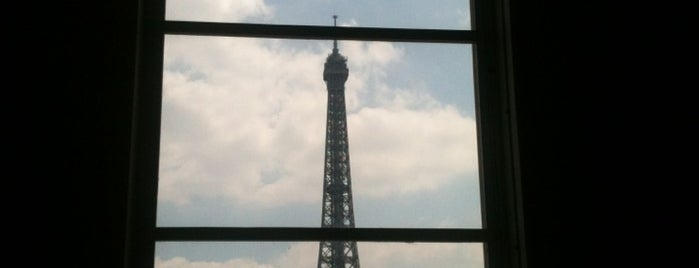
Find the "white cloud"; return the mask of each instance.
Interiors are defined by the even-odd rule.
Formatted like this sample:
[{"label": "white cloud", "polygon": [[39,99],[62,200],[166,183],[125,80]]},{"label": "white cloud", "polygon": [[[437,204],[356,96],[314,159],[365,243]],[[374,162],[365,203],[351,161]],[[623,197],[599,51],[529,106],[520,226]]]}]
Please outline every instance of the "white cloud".
[{"label": "white cloud", "polygon": [[[309,169],[308,162],[322,163],[322,137],[324,126],[324,112],[322,72],[318,66],[323,63],[323,55],[287,50],[273,41],[249,39],[197,38],[169,37],[165,53],[171,55],[165,62],[163,103],[164,107],[161,158],[161,198],[181,204],[187,203],[193,196],[223,196],[237,202],[273,205],[281,202],[308,201],[314,197],[297,193],[303,193],[322,177],[322,164],[315,165],[316,169]],[[207,77],[202,80],[190,79],[195,73],[203,73]],[[263,176],[274,177],[272,183],[263,183]],[[275,198],[282,195],[289,198],[281,200]]]},{"label": "white cloud", "polygon": [[318,243],[313,243],[308,242],[304,243],[296,243],[292,244],[288,250],[283,254],[277,257],[272,261],[275,267],[313,267],[317,266],[317,262],[319,245]]},{"label": "white cloud", "polygon": [[[388,268],[395,267],[407,268],[440,267],[444,268],[457,267],[484,267],[482,244],[436,243],[364,243],[360,242],[357,247],[361,266],[368,267],[384,267]],[[298,267],[312,267],[317,265],[318,243],[294,243],[284,253],[267,261],[254,260],[249,258],[236,258],[221,262],[191,261],[181,257],[176,257],[166,260],[156,257],[155,262],[155,268],[213,268],[232,267],[255,268]]]},{"label": "white cloud", "polygon": [[[322,73],[323,63],[330,49],[331,41],[319,45],[301,46],[309,43],[260,39],[168,36],[166,40],[160,170],[159,200],[184,205],[199,197],[221,197],[238,206],[274,207],[295,202],[314,202],[320,204],[322,184],[326,94]],[[354,194],[381,197],[391,194],[405,194],[433,190],[476,169],[475,120],[460,114],[454,107],[441,104],[422,90],[391,88],[384,79],[392,64],[400,62],[405,51],[391,43],[341,42],[341,53],[348,56],[350,72],[346,91],[349,113],[348,117],[353,185]]]},{"label": "white cloud", "polygon": [[380,108],[363,108],[348,119],[350,126],[350,149],[353,178],[360,178],[353,181],[358,191],[373,196],[383,196],[395,193],[413,193],[419,191],[433,190],[446,182],[457,178],[462,179],[477,168],[475,126],[475,120],[460,115],[455,108],[448,106],[438,106],[421,109],[410,109],[416,102],[420,102],[419,97],[409,94],[397,94],[390,105]]},{"label": "white cloud", "polygon": [[349,21],[343,22],[338,23],[339,26],[344,27],[352,27],[359,26],[359,25],[355,18],[351,18]]},{"label": "white cloud", "polygon": [[166,15],[168,20],[188,20],[205,21],[228,22],[240,22],[246,18],[253,17],[270,18],[273,14],[273,8],[265,4],[264,0],[168,0],[166,7]]},{"label": "white cloud", "polygon": [[358,245],[358,252],[360,259],[360,264],[366,267],[394,267],[409,268],[438,267],[442,268],[459,267],[474,267],[472,268],[484,267],[482,246],[478,244],[435,243],[434,243],[366,243]]},{"label": "white cloud", "polygon": [[253,260],[244,258],[240,259],[232,259],[225,262],[218,262],[196,261],[190,261],[182,257],[177,257],[170,259],[166,260],[156,257],[154,265],[155,268],[228,268],[232,267],[239,268],[271,268],[276,267],[271,265],[260,264]]},{"label": "white cloud", "polygon": [[456,11],[456,17],[459,18],[458,21],[458,26],[462,27],[462,29],[471,29],[471,14],[469,9],[466,9],[458,8],[454,10]]}]

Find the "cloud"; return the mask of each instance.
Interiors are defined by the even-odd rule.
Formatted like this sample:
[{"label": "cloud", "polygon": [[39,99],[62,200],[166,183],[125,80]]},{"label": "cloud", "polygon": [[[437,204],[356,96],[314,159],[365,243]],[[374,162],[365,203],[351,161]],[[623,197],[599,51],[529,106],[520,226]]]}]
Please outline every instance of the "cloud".
[{"label": "cloud", "polygon": [[360,26],[356,20],[356,19],[353,18],[346,22],[341,23],[337,26],[346,27],[353,27]]},{"label": "cloud", "polygon": [[360,257],[360,263],[366,267],[392,267],[411,268],[434,267],[448,268],[453,267],[484,267],[482,247],[480,244],[433,243],[366,243],[358,245],[358,253]]},{"label": "cloud", "polygon": [[[320,66],[324,56],[303,51],[293,51],[280,46],[274,41],[253,39],[198,38],[169,37],[166,49],[167,58],[165,63],[161,152],[161,198],[181,204],[187,203],[193,195],[228,197],[237,202],[273,205],[278,202],[308,201],[309,195],[287,195],[293,200],[278,200],[274,197],[289,193],[303,193],[315,180],[322,178],[322,153],[324,124],[323,97],[324,92]],[[192,79],[193,74],[204,73],[205,79]],[[315,169],[309,169],[309,162],[319,163]]]},{"label": "cloud", "polygon": [[469,9],[466,9],[459,8],[455,9],[457,19],[458,17],[458,26],[462,27],[462,29],[466,29],[470,30],[471,28],[471,14]]},{"label": "cloud", "polygon": [[[163,80],[163,101],[159,195],[160,201],[183,205],[190,204],[194,198],[221,198],[238,206],[276,207],[296,203],[321,203],[326,105],[327,95],[322,77],[323,63],[333,42],[285,41],[266,39],[167,36],[166,41]],[[421,88],[393,88],[385,78],[393,64],[401,64],[405,50],[396,44],[380,42],[341,42],[341,52],[349,58],[350,75],[346,91],[353,185],[354,194],[386,198],[391,194],[407,194],[431,191],[476,170],[476,141],[475,120],[461,114],[452,106],[441,104]]]},{"label": "cloud", "polygon": [[[402,92],[394,94],[388,105],[380,108],[363,108],[349,117],[350,131],[350,149],[353,178],[360,178],[353,181],[358,190],[372,196],[383,196],[395,193],[409,193],[433,190],[450,180],[463,178],[477,168],[475,126],[475,120],[463,116],[453,107],[434,104],[434,100],[423,100],[413,94]],[[419,108],[422,102],[427,103]]]},{"label": "cloud", "polygon": [[188,20],[222,22],[240,22],[249,17],[255,17],[268,18],[273,16],[273,8],[265,4],[264,0],[238,0],[234,1],[226,0],[168,0],[166,7],[166,17],[170,20]]},{"label": "cloud", "polygon": [[182,257],[177,257],[170,259],[166,260],[156,257],[154,265],[155,268],[227,268],[231,267],[242,268],[272,268],[276,266],[260,264],[251,259],[244,258],[238,259],[232,259],[225,262],[218,262],[196,261],[190,261]]},{"label": "cloud", "polygon": [[[366,243],[360,242],[357,247],[361,265],[365,267],[399,267],[404,268],[441,267],[445,268],[456,267],[484,267],[482,244],[441,243]],[[223,262],[191,261],[181,257],[175,257],[166,260],[156,257],[155,262],[155,268],[210,268],[233,267],[256,268],[297,267],[314,267],[317,263],[318,243],[294,243],[283,253],[266,261],[256,260],[249,258],[234,258]]]},{"label": "cloud", "polygon": [[286,252],[277,257],[272,261],[275,267],[312,267],[317,266],[319,244],[307,242],[308,243],[296,243],[292,244]]}]

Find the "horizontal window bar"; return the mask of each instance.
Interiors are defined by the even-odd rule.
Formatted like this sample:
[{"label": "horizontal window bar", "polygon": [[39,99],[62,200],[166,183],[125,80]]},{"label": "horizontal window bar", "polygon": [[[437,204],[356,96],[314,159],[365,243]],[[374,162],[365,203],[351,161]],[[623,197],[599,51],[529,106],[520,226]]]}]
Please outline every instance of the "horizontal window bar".
[{"label": "horizontal window bar", "polygon": [[478,32],[465,30],[441,30],[419,29],[381,28],[357,27],[310,26],[231,23],[194,22],[175,21],[165,21],[163,31],[167,34],[216,36],[231,36],[273,38],[306,39],[332,39],[378,41],[411,42],[456,43],[475,43],[478,38]]},{"label": "horizontal window bar", "polygon": [[307,241],[330,240],[377,241],[408,242],[486,242],[485,230],[479,229],[409,229],[387,228],[309,228],[231,227],[218,228],[202,227],[162,227],[155,230],[156,241]]}]

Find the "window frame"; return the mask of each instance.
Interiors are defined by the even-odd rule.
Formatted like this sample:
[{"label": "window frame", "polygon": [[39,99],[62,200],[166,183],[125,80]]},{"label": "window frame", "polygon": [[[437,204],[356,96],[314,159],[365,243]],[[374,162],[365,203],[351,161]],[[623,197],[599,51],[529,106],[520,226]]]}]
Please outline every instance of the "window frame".
[{"label": "window frame", "polygon": [[[508,0],[487,1],[471,0],[472,30],[458,30],[346,27],[179,21],[165,21],[165,0],[141,1],[139,7],[136,76],[132,122],[132,138],[125,267],[152,267],[154,263],[155,243],[160,241],[287,241],[354,240],[380,242],[483,242],[485,268],[513,268],[526,267],[526,262],[518,167],[511,57],[509,45]],[[482,229],[384,228],[355,228],[351,229],[276,227],[156,227],[156,220],[164,37],[169,34],[184,35],[301,39],[374,41],[471,44],[473,48],[475,93],[482,223]]]}]

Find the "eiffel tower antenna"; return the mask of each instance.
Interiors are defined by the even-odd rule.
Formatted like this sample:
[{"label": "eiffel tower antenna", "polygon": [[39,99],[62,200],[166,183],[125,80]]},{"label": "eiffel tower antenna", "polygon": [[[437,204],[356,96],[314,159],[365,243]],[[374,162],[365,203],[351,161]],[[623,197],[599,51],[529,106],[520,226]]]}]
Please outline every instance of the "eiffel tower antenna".
[{"label": "eiffel tower antenna", "polygon": [[[333,42],[333,51],[334,53],[338,51],[337,41],[336,37]],[[334,23],[334,27],[337,27],[337,20],[338,16],[337,15],[333,15]]]}]

